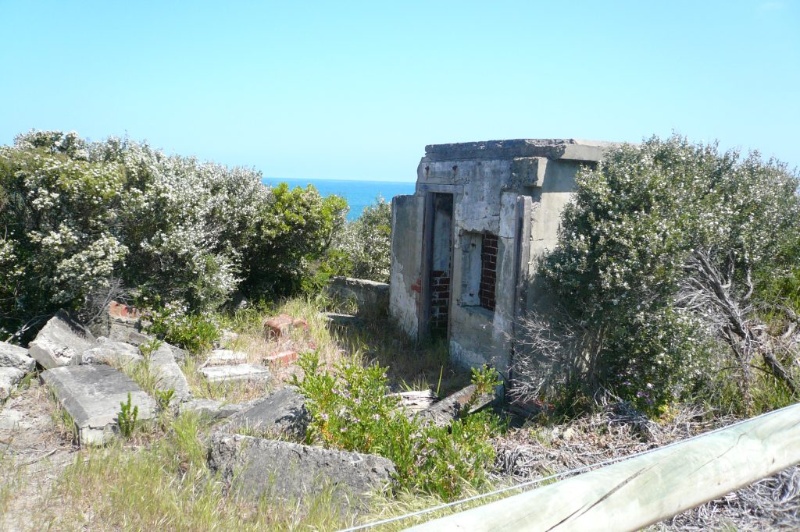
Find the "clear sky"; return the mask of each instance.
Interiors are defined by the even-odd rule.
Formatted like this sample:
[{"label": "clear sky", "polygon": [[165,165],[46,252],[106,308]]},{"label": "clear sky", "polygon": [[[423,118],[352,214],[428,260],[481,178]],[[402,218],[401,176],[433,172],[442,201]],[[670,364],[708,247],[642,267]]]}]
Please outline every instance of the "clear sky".
[{"label": "clear sky", "polygon": [[512,138],[573,138],[637,142],[652,135],[669,136],[674,130],[694,141],[718,140],[723,148],[755,149],[800,168],[800,0],[672,0],[668,1],[482,0],[281,2],[265,1],[48,1],[0,0],[0,144],[11,144],[15,135],[33,128],[71,130],[93,140],[126,135],[167,151],[222,163],[257,168],[267,177],[412,180],[426,144]]}]

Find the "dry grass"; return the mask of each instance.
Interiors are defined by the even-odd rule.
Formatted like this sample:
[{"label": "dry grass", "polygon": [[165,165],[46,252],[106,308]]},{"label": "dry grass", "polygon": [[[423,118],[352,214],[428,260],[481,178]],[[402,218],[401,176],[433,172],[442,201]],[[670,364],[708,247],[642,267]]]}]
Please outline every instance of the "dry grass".
[{"label": "dry grass", "polygon": [[[573,420],[565,424],[527,426],[496,439],[498,479],[510,478],[518,483],[586,467],[593,469],[601,463],[657,448],[678,441],[733,423],[738,420],[732,417],[714,417],[698,408],[685,408],[673,411],[669,417],[659,422],[652,421],[623,404],[609,404],[600,412]],[[730,494],[653,526],[650,530],[718,530],[722,529],[749,530],[800,529],[800,466],[796,466]]]}]

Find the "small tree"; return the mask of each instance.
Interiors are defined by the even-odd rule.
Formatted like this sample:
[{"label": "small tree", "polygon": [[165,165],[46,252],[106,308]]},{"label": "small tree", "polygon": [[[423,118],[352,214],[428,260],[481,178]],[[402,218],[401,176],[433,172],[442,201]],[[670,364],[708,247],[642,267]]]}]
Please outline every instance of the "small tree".
[{"label": "small tree", "polygon": [[367,206],[356,220],[347,224],[336,236],[327,257],[328,264],[336,274],[388,283],[391,264],[391,204],[379,196],[374,204]]},{"label": "small tree", "polygon": [[[793,266],[791,257],[779,253],[796,245],[800,232],[800,203],[797,196],[797,176],[775,161],[763,162],[756,152],[743,159],[735,152],[719,153],[716,145],[694,145],[678,136],[665,140],[652,138],[637,146],[625,145],[610,153],[596,170],[584,169],[578,176],[575,199],[564,211],[558,247],[542,262],[543,281],[558,303],[549,316],[530,316],[526,327],[530,356],[522,358],[518,371],[528,378],[521,392],[529,396],[545,392],[549,383],[588,397],[605,389],[652,412],[674,398],[709,387],[723,372],[739,384],[740,406],[750,410],[754,361],[791,392],[797,391],[794,379],[785,366],[787,350],[776,347],[781,335],[770,335],[763,318],[766,307],[779,312],[775,296],[769,304],[754,280],[788,276]],[[560,368],[555,374],[544,366]]]}]

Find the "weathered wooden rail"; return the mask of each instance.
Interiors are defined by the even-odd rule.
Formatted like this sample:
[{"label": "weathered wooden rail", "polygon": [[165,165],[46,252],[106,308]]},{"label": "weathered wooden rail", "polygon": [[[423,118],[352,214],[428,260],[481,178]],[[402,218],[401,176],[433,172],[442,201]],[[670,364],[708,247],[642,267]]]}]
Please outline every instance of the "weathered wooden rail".
[{"label": "weathered wooden rail", "polygon": [[635,530],[666,519],[759,480],[800,462],[800,403],[674,444],[606,467],[479,507],[428,522],[410,529],[416,531],[468,530],[473,531],[496,531]]}]

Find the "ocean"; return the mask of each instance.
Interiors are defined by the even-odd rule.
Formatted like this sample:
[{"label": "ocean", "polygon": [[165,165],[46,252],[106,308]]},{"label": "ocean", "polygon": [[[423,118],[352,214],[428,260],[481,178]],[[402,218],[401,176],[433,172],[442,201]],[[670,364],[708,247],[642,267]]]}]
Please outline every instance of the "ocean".
[{"label": "ocean", "polygon": [[359,217],[365,207],[374,204],[379,196],[388,202],[395,196],[413,194],[415,189],[415,182],[367,181],[343,180],[262,178],[265,185],[273,186],[285,182],[292,188],[299,186],[304,187],[310,184],[316,188],[322,196],[337,195],[345,198],[350,208],[347,219],[352,221]]}]

